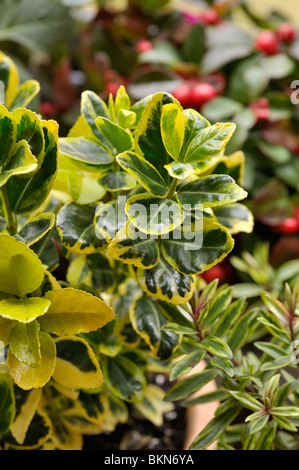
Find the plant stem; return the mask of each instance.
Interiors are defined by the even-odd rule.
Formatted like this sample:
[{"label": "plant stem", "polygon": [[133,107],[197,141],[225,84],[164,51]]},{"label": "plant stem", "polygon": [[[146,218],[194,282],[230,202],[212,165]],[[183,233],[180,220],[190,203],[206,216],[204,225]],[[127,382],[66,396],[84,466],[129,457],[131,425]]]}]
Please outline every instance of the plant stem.
[{"label": "plant stem", "polygon": [[167,196],[168,199],[172,199],[174,197],[177,185],[178,185],[178,180],[174,178],[170,186]]},{"label": "plant stem", "polygon": [[2,196],[6,214],[6,218],[8,222],[8,228],[7,228],[10,235],[14,235],[17,231],[17,220],[15,215],[11,208],[11,207],[6,186],[3,186],[1,189]]}]

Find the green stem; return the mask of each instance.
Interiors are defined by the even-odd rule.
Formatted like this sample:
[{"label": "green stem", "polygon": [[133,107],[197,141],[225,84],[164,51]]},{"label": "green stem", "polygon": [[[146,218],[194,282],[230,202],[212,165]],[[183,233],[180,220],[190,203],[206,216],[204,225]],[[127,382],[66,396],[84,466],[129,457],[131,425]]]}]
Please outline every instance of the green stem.
[{"label": "green stem", "polygon": [[17,220],[15,215],[11,208],[11,207],[6,186],[3,186],[1,189],[3,201],[5,209],[6,214],[6,218],[8,222],[8,232],[12,235],[14,235],[17,231]]},{"label": "green stem", "polygon": [[179,181],[178,179],[174,178],[170,186],[167,196],[168,199],[173,199],[174,195],[175,195],[176,189],[177,186]]}]

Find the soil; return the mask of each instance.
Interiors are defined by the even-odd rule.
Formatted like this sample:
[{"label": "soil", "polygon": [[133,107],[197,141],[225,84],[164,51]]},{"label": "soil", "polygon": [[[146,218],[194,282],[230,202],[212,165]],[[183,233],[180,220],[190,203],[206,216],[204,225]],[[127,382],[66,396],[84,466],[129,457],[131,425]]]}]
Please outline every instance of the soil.
[{"label": "soil", "polygon": [[[84,442],[84,450],[103,450],[101,451],[118,450],[183,450],[184,447],[186,422],[185,416],[186,412],[179,402],[174,403],[174,410],[169,412],[164,415],[164,422],[161,427],[157,427],[147,420],[136,419],[131,410],[128,423],[118,425],[112,433],[107,433],[95,436],[86,436]],[[155,377],[155,383],[160,386],[167,392],[174,384],[170,384],[165,376],[158,373]]]}]

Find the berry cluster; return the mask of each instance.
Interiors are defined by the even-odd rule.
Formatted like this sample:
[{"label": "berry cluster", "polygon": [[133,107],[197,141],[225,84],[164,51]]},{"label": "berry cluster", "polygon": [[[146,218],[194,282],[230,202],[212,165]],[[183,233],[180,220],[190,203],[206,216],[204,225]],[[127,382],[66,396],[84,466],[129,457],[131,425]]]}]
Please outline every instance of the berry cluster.
[{"label": "berry cluster", "polygon": [[260,33],[256,40],[255,45],[255,51],[262,52],[268,55],[276,54],[280,51],[280,47],[282,44],[287,45],[291,44],[295,40],[296,36],[296,31],[293,25],[289,23],[282,23],[276,31],[270,30],[265,30]]}]

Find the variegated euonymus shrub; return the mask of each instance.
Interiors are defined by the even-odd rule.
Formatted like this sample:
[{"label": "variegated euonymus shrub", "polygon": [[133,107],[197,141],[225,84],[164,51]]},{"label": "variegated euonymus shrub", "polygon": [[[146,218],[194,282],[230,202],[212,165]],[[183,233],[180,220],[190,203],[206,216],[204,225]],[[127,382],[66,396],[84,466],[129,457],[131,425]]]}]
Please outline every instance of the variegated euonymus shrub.
[{"label": "variegated euonymus shrub", "polygon": [[[225,148],[236,127],[231,122],[212,125],[195,110],[184,110],[169,93],[157,93],[132,105],[125,89],[121,86],[114,100],[111,96],[107,104],[91,91],[82,93],[81,114],[67,137],[58,139],[58,123],[44,120],[26,107],[38,91],[38,84],[32,80],[20,86],[16,66],[3,54],[0,58],[0,79],[2,94],[0,140],[1,157],[0,310],[1,367],[0,380],[0,425],[1,443],[4,448],[81,449],[84,435],[112,431],[118,422],[126,422],[130,410],[160,425],[165,411],[172,409],[171,403],[163,400],[165,393],[150,381],[151,372],[168,371],[172,360],[185,352],[187,341],[177,324],[202,289],[199,274],[221,261],[233,248],[233,235],[241,231],[251,232],[253,223],[251,213],[240,201],[247,195],[240,186],[244,169],[244,155],[238,152],[230,156],[225,156]],[[68,265],[65,279],[56,279],[55,274],[59,261],[56,250]]]}]

